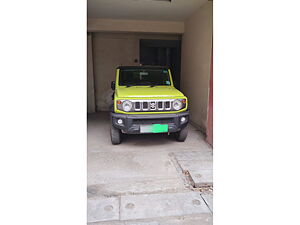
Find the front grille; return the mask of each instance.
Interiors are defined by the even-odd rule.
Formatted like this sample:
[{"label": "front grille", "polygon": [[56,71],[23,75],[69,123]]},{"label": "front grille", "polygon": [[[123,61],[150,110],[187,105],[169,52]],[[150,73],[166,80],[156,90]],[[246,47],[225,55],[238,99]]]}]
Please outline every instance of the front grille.
[{"label": "front grille", "polygon": [[173,100],[133,100],[134,104],[134,111],[171,111],[171,101]]}]

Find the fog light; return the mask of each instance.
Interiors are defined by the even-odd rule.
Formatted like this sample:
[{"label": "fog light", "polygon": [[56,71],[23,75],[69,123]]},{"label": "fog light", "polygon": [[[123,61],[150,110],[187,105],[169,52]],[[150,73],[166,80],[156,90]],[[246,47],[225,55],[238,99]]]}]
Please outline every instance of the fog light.
[{"label": "fog light", "polygon": [[183,123],[187,120],[186,119],[185,117],[181,117],[181,120],[180,118],[181,123]]},{"label": "fog light", "polygon": [[122,124],[123,123],[122,119],[118,119],[117,122],[118,124]]}]

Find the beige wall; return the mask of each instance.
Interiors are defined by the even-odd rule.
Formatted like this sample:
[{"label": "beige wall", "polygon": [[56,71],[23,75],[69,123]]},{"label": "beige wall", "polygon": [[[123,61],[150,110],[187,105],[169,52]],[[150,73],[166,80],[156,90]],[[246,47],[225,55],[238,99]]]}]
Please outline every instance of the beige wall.
[{"label": "beige wall", "polygon": [[181,86],[182,90],[189,100],[191,120],[192,122],[204,131],[206,130],[207,120],[207,111],[209,87],[210,67],[211,61],[212,39],[212,2],[210,1],[200,7],[198,11],[185,21],[185,32],[183,36],[182,43]]},{"label": "beige wall", "polygon": [[87,111],[88,113],[92,113],[95,112],[95,104],[94,85],[93,64],[92,45],[92,35],[89,33],[87,37]]},{"label": "beige wall", "polygon": [[135,39],[128,38],[125,36],[113,34],[94,33],[93,41],[94,53],[95,82],[96,94],[96,103],[98,111],[108,111],[111,103],[112,103],[111,96],[113,92],[110,87],[111,81],[115,80],[115,68],[120,65],[139,65],[133,61],[137,58],[138,60],[138,51],[136,41]]},{"label": "beige wall", "polygon": [[[110,87],[111,81],[115,81],[115,75],[116,67],[123,65],[139,65],[139,40],[142,39],[158,39],[177,40],[182,37],[178,35],[152,34],[130,33],[101,33],[93,33],[93,47],[94,67],[95,87],[95,91],[97,111],[107,111],[112,103],[111,97],[113,92]],[[135,61],[136,58],[138,61],[136,64]]]},{"label": "beige wall", "polygon": [[182,34],[184,31],[184,22],[166,21],[155,21],[133,20],[128,20],[106,19],[99,19],[89,18],[88,21],[88,31],[91,32],[104,32],[102,31],[109,32],[134,32],[157,33],[163,33]]}]

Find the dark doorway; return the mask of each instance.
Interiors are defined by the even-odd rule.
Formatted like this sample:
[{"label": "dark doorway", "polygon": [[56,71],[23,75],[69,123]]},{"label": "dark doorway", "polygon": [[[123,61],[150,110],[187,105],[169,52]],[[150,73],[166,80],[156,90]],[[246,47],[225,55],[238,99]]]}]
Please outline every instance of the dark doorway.
[{"label": "dark doorway", "polygon": [[140,39],[140,63],[143,65],[151,65],[168,66],[171,70],[174,83],[175,87],[180,90],[180,81],[181,59],[181,40],[152,40]]}]

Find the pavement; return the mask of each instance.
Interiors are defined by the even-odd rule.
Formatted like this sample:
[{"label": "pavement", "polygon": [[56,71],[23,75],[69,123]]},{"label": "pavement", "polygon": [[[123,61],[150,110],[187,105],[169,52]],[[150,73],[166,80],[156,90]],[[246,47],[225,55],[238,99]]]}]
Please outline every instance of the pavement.
[{"label": "pavement", "polygon": [[102,112],[88,115],[88,151],[87,156],[88,160],[87,177],[88,216],[87,221],[89,225],[191,225],[212,224],[213,209],[212,204],[213,195],[212,190],[212,161],[213,155],[212,148],[205,142],[201,132],[189,124],[189,133],[185,142],[177,142],[173,137],[166,134],[125,135],[120,145],[112,145],[110,141],[110,121],[108,112]]}]

